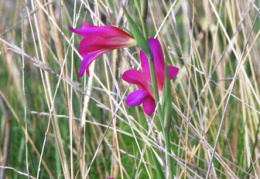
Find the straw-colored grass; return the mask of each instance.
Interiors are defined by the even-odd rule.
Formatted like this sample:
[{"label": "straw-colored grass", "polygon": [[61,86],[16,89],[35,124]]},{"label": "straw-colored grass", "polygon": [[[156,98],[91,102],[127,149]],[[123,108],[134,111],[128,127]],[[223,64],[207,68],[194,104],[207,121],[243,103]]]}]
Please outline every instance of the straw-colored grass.
[{"label": "straw-colored grass", "polygon": [[0,1],[0,94],[1,114],[0,133],[0,178],[127,178],[157,178],[157,171],[151,154],[152,150],[164,171],[166,155],[169,155],[174,165],[173,175],[177,178],[260,178],[260,120],[260,36],[260,2],[256,0],[247,1],[243,0],[217,0],[149,1],[148,7],[142,7],[148,12],[146,19],[149,36],[159,39],[163,47],[167,65],[172,65],[181,69],[175,79],[171,81],[173,117],[171,128],[171,153],[166,153],[164,137],[162,133],[157,111],[150,118],[144,114],[142,107],[128,107],[125,102],[126,96],[137,87],[126,83],[120,78],[125,70],[132,68],[141,68],[136,47],[112,51],[100,57],[91,64],[90,77],[78,78],[82,58],[79,54],[78,47],[81,37],[69,31],[70,26],[80,28],[83,21],[96,25],[113,25],[126,30],[130,30],[122,9],[122,3],[126,5],[129,13],[141,28],[141,23],[134,1],[97,0],[59,1],[34,0],[16,1]]}]

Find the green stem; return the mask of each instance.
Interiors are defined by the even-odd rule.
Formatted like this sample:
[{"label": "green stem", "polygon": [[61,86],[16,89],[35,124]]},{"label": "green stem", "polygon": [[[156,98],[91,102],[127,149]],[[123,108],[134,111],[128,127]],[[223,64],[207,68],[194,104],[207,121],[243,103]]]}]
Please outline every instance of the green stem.
[{"label": "green stem", "polygon": [[[171,145],[170,141],[171,141],[170,131],[171,125],[172,109],[171,102],[172,104],[171,91],[171,87],[169,75],[168,68],[166,65],[165,72],[165,82],[164,89],[165,87],[164,94],[164,102],[163,100],[165,114],[164,118],[165,124],[165,137],[166,149],[169,154],[171,154]],[[169,177],[172,179],[174,178],[172,170],[173,168],[173,159],[172,161],[170,155],[167,155],[166,160],[168,165]],[[170,96],[170,100],[169,98]]]},{"label": "green stem", "polygon": [[[142,24],[143,34],[146,40],[148,40],[148,36],[146,24],[146,14],[143,14],[142,12],[140,0],[135,0],[135,2],[139,16],[140,16],[141,24]],[[144,8],[146,8],[148,4],[148,0],[143,0],[142,2],[143,4],[142,5],[146,7]]]},{"label": "green stem", "polygon": [[[162,108],[159,97],[158,88],[155,70],[154,60],[152,55],[149,56],[150,67],[152,82],[153,89],[155,100],[158,105],[159,119],[161,124],[161,128],[165,138],[166,152],[167,150],[166,157],[166,164],[167,168],[166,168],[169,178],[173,179],[173,171],[172,173],[173,166],[171,158],[169,154],[171,154],[170,135],[170,122],[171,116],[168,107],[169,109],[169,105],[166,105],[165,109],[166,115],[165,124],[167,125],[164,125],[164,116]],[[166,67],[167,68],[166,73],[166,81],[167,79],[167,74],[169,79],[168,70],[168,68]],[[170,103],[171,105],[171,102]]]},{"label": "green stem", "polygon": [[148,4],[148,0],[142,0],[142,18],[140,18],[144,21],[142,23],[144,35],[147,40],[148,40],[148,33],[146,23],[147,14],[148,10],[147,12]]},{"label": "green stem", "polygon": [[[166,164],[169,178],[173,179],[171,178],[175,177],[173,175],[172,168],[173,170],[173,163],[169,154],[171,154],[170,136],[171,116],[171,99],[167,98],[164,102],[165,102],[164,108],[161,107],[160,101],[156,76],[154,61],[154,59],[152,55],[151,55],[147,58],[149,58],[152,83],[154,95],[156,102],[158,105],[159,119],[161,124],[161,128],[165,138],[166,152],[167,150],[166,157]],[[164,92],[169,96],[171,97],[171,89],[169,76],[168,69],[166,66],[165,71],[165,87],[164,85],[165,90]],[[164,110],[164,114],[163,112]]]},{"label": "green stem", "polygon": [[[165,136],[166,150],[168,153],[171,153],[170,137],[170,128],[167,130],[166,128],[165,132]],[[173,163],[171,159],[170,155],[167,154],[166,157],[166,162],[169,166],[168,167],[168,173],[170,178],[172,179],[174,178],[172,170],[173,168]]]},{"label": "green stem", "polygon": [[161,165],[156,156],[153,150],[152,149],[151,147],[151,151],[150,155],[152,155],[154,161],[157,171],[158,177],[161,179],[165,179],[164,174],[161,168]]},{"label": "green stem", "polygon": [[152,80],[152,84],[154,95],[155,100],[158,105],[159,119],[160,119],[162,131],[164,132],[164,128],[163,113],[162,108],[160,102],[158,88],[156,74],[155,70],[154,59],[152,53],[149,55],[148,56],[150,68],[150,71]]}]

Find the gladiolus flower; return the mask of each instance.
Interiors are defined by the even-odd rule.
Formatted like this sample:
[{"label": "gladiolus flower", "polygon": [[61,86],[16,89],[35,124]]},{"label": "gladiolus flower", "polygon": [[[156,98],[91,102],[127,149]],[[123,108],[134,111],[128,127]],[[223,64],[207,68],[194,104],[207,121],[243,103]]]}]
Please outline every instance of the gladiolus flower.
[{"label": "gladiolus flower", "polygon": [[83,58],[83,60],[81,66],[81,70],[78,76],[83,77],[85,70],[89,77],[89,66],[92,62],[94,60],[98,57],[107,52],[115,49],[128,47],[136,45],[136,42],[134,38],[130,35],[124,31],[116,27],[112,26],[96,26],[85,23],[84,22],[81,29],[75,29],[71,27],[70,28],[71,31],[75,33],[80,34],[83,38],[83,39],[80,43],[79,48],[79,52]]},{"label": "gladiolus flower", "polygon": [[[154,94],[151,88],[152,84],[151,76],[150,71],[149,61],[147,57],[143,51],[140,52],[140,57],[141,61],[142,71],[138,71],[134,69],[131,69],[125,72],[122,77],[125,81],[131,84],[135,84],[138,86],[139,90],[133,92],[128,96],[126,100],[126,104],[130,106],[137,106],[143,104],[144,112],[148,115],[150,116],[155,110],[156,105],[154,97]],[[165,81],[165,64],[163,51],[161,46],[158,40],[156,39],[150,38],[149,41],[153,55],[154,59],[155,66],[155,70],[159,94],[160,98],[162,94]],[[168,66],[169,76],[170,80],[174,78],[177,74],[179,70],[177,67],[172,66]]]}]

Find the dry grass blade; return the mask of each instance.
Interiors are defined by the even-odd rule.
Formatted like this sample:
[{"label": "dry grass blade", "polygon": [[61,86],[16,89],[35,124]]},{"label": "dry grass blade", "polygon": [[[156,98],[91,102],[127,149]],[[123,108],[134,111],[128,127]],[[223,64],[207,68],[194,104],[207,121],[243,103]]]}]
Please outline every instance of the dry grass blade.
[{"label": "dry grass blade", "polygon": [[[0,105],[4,115],[4,134],[5,137],[4,142],[3,157],[2,162],[2,166],[6,166],[8,165],[10,149],[11,130],[11,115],[5,101],[4,100],[2,96],[0,96]],[[0,178],[5,178],[6,176],[6,169],[4,168],[3,167],[0,171]]]}]

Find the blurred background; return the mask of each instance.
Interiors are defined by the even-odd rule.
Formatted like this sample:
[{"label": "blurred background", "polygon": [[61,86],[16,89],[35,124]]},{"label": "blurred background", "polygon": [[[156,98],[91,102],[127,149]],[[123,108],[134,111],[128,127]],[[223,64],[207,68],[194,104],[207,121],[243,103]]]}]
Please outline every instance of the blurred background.
[{"label": "blurred background", "polygon": [[[124,72],[131,68],[140,69],[140,62],[137,47],[115,50],[100,57],[91,64],[90,76],[78,77],[82,58],[79,54],[78,48],[81,37],[70,32],[68,27],[81,28],[83,21],[97,26],[112,25],[131,32],[122,9],[122,4],[126,6],[129,13],[136,23],[141,29],[141,23],[136,6],[135,1],[120,0],[67,0],[18,0],[0,1],[0,117],[0,178],[157,178],[156,163],[152,159],[151,150],[155,155],[163,171],[165,167],[165,155],[169,155],[174,163],[174,177],[179,178],[205,178],[208,173],[210,178],[260,178],[260,136],[259,132],[260,106],[260,36],[260,0],[204,0],[200,1],[190,0],[150,0],[147,6],[142,6],[143,17],[147,24],[149,37],[157,38],[163,46],[166,64],[178,67],[180,70],[176,78],[171,81],[173,111],[171,129],[171,154],[165,154],[163,137],[157,113],[149,117],[144,114],[142,107],[130,107],[125,104],[126,96],[138,88],[124,82],[121,77]],[[212,160],[211,170],[207,171]]]}]

